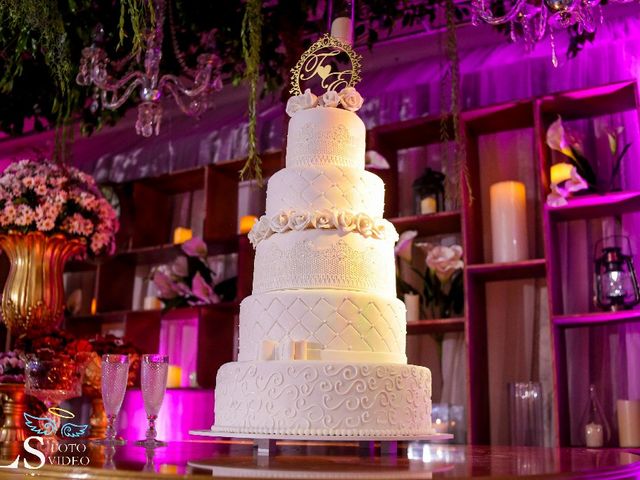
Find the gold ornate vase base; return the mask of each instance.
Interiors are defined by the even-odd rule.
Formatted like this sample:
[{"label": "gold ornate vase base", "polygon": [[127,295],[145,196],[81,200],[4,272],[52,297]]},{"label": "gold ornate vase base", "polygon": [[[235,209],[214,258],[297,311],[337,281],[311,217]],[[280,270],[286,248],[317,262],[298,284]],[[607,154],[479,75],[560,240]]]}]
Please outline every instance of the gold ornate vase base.
[{"label": "gold ornate vase base", "polygon": [[89,421],[90,427],[90,438],[105,438],[108,421],[102,398],[98,397],[99,398],[92,398],[91,405],[91,413]]},{"label": "gold ornate vase base", "polygon": [[0,400],[2,404],[3,422],[0,428],[0,450],[3,454],[8,448],[12,452],[16,447],[21,448],[24,441],[28,435],[24,428],[24,422],[23,415],[26,409],[25,396],[25,388],[23,384],[0,384]]}]

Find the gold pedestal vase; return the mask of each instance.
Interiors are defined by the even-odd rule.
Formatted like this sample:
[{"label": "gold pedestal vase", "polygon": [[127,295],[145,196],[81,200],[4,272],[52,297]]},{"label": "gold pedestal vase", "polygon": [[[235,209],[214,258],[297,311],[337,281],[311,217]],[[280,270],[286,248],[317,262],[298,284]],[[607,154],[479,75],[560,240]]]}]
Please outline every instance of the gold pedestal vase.
[{"label": "gold pedestal vase", "polygon": [[108,421],[102,398],[91,398],[91,412],[89,421],[90,427],[90,438],[105,438]]},{"label": "gold pedestal vase", "polygon": [[2,405],[2,410],[3,420],[0,429],[0,454],[3,456],[12,454],[21,449],[24,441],[28,435],[24,428],[24,420],[23,415],[26,408],[25,388],[24,384],[0,384],[0,402]]},{"label": "gold pedestal vase", "polygon": [[56,328],[63,318],[65,300],[64,296],[63,275],[64,265],[69,258],[82,252],[85,247],[83,242],[77,239],[69,239],[60,234],[48,236],[40,232],[30,232],[25,234],[13,233],[0,235],[0,247],[8,256],[10,263],[10,271],[4,288],[1,308],[4,322],[14,335],[33,329]]}]

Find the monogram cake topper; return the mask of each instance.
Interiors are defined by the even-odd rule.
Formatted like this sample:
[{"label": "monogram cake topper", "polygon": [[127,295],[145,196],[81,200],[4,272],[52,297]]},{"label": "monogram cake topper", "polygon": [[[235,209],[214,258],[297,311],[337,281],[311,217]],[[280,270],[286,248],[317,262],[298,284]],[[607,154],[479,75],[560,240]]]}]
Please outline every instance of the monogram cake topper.
[{"label": "monogram cake topper", "polygon": [[[362,57],[353,50],[351,45],[335,37],[325,34],[305,51],[292,71],[290,94],[295,95],[302,95],[301,83],[313,80],[317,76],[320,80],[320,84],[324,91],[337,91],[349,87],[353,87],[360,81],[361,61]],[[345,58],[349,60],[346,69],[334,68],[336,63]]]}]

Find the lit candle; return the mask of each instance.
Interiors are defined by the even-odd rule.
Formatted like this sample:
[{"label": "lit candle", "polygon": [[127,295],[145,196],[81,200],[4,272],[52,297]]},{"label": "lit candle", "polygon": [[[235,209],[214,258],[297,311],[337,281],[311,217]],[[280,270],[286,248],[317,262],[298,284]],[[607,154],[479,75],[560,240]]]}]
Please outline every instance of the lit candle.
[{"label": "lit candle", "polygon": [[90,310],[91,315],[95,315],[97,312],[97,300],[94,296],[91,301]]},{"label": "lit candle", "polygon": [[437,211],[437,202],[435,198],[431,196],[429,196],[422,199],[420,204],[421,206],[421,213],[424,214],[429,214],[436,213]]},{"label": "lit candle", "polygon": [[597,448],[602,447],[604,443],[603,438],[603,426],[599,424],[594,423],[590,423],[585,426],[585,434],[586,446],[590,448]]},{"label": "lit candle", "polygon": [[146,310],[155,310],[162,309],[163,303],[162,305],[162,301],[158,298],[154,296],[147,296],[144,298],[143,305],[143,309]]},{"label": "lit candle", "polygon": [[258,220],[256,216],[252,215],[245,215],[240,218],[239,227],[239,232],[240,234],[244,234],[248,233],[256,222]]},{"label": "lit candle", "polygon": [[192,231],[190,228],[178,227],[174,230],[173,241],[174,244],[181,244],[191,239],[192,237]]},{"label": "lit candle", "polygon": [[526,201],[526,191],[524,183],[513,181],[506,181],[493,184],[490,188],[490,203],[492,238],[493,262],[510,262],[528,259]]},{"label": "lit candle", "polygon": [[573,168],[572,164],[562,162],[564,163],[559,163],[552,166],[550,172],[551,179],[551,183],[555,184],[559,184],[567,180],[571,177],[571,172]]},{"label": "lit candle", "polygon": [[434,429],[436,433],[448,433],[448,430],[449,426],[448,422],[444,421],[439,418],[437,418],[433,423],[433,429]]},{"label": "lit candle", "polygon": [[640,400],[619,400],[617,402],[617,413],[619,432],[620,447],[640,447]]},{"label": "lit candle", "polygon": [[169,365],[168,369],[167,382],[167,388],[177,388],[181,387],[182,383],[181,381],[182,373],[181,367],[174,365]]},{"label": "lit candle", "polygon": [[420,314],[420,296],[417,294],[408,293],[404,295],[404,301],[406,308],[406,322],[418,321]]}]

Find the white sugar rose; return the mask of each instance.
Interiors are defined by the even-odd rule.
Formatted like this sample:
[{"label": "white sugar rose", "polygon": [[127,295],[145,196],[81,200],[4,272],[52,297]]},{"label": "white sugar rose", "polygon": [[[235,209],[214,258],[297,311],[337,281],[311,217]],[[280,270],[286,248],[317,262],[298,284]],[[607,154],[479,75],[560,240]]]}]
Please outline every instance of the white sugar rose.
[{"label": "white sugar rose", "polygon": [[336,108],[340,102],[340,97],[337,92],[333,90],[329,90],[323,94],[320,98],[320,104],[325,107],[329,107]]},{"label": "white sugar rose", "polygon": [[309,109],[314,107],[318,104],[318,100],[317,96],[312,93],[310,89],[306,89],[304,93],[301,95],[290,97],[287,103],[286,109],[286,113],[292,118],[298,111],[303,110]]},{"label": "white sugar rose", "polygon": [[289,216],[288,212],[280,212],[279,214],[275,215],[271,218],[270,224],[271,230],[277,233],[281,233],[287,230],[289,220]]},{"label": "white sugar rose", "polygon": [[255,223],[248,235],[249,240],[254,247],[261,241],[269,237],[272,233],[270,222],[269,218],[265,215],[263,215],[258,222]]},{"label": "white sugar rose", "polygon": [[336,227],[340,232],[347,233],[353,231],[357,227],[356,222],[356,217],[352,212],[348,211],[333,211],[333,222]]},{"label": "white sugar rose", "polygon": [[309,212],[299,211],[301,212],[293,212],[289,217],[288,228],[292,230],[299,231],[305,230],[309,226],[311,222],[311,216]]},{"label": "white sugar rose", "polygon": [[321,211],[316,211],[312,220],[312,224],[314,228],[321,229],[328,229],[332,228],[333,224],[332,220],[333,220],[333,213],[327,210]]},{"label": "white sugar rose", "polygon": [[427,265],[437,276],[441,283],[445,283],[449,281],[454,272],[463,268],[464,267],[464,263],[462,259],[462,247],[458,245],[453,245],[450,247],[439,245],[429,251],[426,260]]},{"label": "white sugar rose", "polygon": [[398,235],[395,229],[391,223],[386,220],[383,219],[375,221],[372,233],[373,237],[379,239],[391,239],[395,242],[398,238]]},{"label": "white sugar rose", "polygon": [[357,111],[362,107],[363,103],[363,99],[356,89],[352,87],[347,87],[339,92],[339,96],[341,105],[347,110],[353,112]]},{"label": "white sugar rose", "polygon": [[369,215],[362,213],[357,215],[356,220],[357,228],[360,234],[366,237],[372,236],[373,225],[374,225],[373,221]]}]

